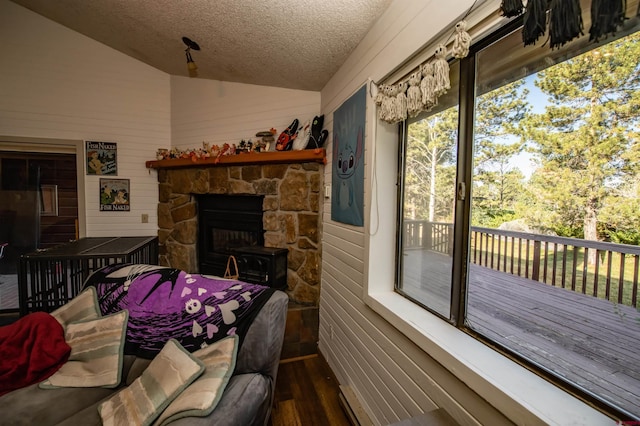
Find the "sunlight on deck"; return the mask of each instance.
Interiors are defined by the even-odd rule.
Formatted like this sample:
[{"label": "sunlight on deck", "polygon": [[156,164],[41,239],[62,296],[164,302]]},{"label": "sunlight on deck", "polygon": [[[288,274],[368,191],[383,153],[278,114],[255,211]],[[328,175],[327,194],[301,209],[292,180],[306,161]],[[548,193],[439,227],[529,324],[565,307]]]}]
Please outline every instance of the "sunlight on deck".
[{"label": "sunlight on deck", "polygon": [[[633,308],[556,287],[481,266],[470,264],[469,269],[467,327],[489,338],[497,344],[550,370],[558,376],[592,393],[599,395],[628,412],[640,415],[640,313]],[[446,255],[417,250],[407,250],[404,255],[408,265],[420,265],[421,270],[405,274],[404,291],[413,296],[425,300],[441,311],[447,312],[448,295],[451,283],[446,281],[451,272],[441,270],[451,266]]]}]

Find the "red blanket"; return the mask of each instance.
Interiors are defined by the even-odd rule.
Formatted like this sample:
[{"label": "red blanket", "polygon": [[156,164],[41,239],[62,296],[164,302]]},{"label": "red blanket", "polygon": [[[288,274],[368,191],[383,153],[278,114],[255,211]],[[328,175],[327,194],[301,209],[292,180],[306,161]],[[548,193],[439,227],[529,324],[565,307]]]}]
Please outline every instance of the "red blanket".
[{"label": "red blanket", "polygon": [[53,316],[43,312],[35,312],[19,319],[14,323],[0,328],[0,395],[25,386],[42,381],[50,376],[61,367],[68,359],[71,349],[65,341],[63,328]]}]

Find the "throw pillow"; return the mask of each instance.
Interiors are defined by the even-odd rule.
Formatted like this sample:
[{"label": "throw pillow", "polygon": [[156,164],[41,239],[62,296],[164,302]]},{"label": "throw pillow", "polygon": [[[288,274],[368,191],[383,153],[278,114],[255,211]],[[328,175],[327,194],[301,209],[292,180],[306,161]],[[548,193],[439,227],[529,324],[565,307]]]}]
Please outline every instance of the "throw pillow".
[{"label": "throw pillow", "polygon": [[175,339],[170,339],[152,361],[140,377],[133,381],[130,385],[99,405],[98,409],[104,426],[131,425],[149,426],[175,398],[204,371],[204,364],[187,351]]},{"label": "throw pillow", "polygon": [[183,391],[162,413],[154,425],[164,425],[180,418],[190,416],[203,417],[208,415],[215,409],[234,370],[238,346],[238,336],[229,336],[194,352],[193,355],[203,362],[206,368],[203,374]]},{"label": "throw pillow", "polygon": [[68,360],[60,369],[45,381],[39,384],[41,388],[71,387],[98,387],[113,388],[118,386],[121,381],[124,345],[128,316],[128,311],[124,310],[98,319],[72,323],[68,325],[65,334],[65,340],[72,349]]},{"label": "throw pillow", "polygon": [[96,289],[93,287],[89,287],[64,305],[52,312],[51,315],[65,328],[69,323],[99,318],[101,314],[98,303]]}]

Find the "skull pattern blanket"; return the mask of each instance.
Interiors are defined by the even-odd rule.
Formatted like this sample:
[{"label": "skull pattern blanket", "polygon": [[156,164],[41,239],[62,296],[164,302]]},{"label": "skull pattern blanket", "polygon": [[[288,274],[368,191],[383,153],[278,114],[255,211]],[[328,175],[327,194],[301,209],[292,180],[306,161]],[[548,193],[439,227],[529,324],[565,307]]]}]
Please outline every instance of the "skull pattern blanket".
[{"label": "skull pattern blanket", "polygon": [[152,265],[126,264],[117,264],[104,267],[93,273],[86,281],[85,287],[91,285],[96,288],[101,312],[105,315],[128,309],[129,317],[125,347],[125,353],[152,359],[171,337],[178,340],[183,347],[192,352],[229,335],[238,334],[240,346],[252,320],[275,290],[265,286],[199,274],[190,274],[178,269]]}]

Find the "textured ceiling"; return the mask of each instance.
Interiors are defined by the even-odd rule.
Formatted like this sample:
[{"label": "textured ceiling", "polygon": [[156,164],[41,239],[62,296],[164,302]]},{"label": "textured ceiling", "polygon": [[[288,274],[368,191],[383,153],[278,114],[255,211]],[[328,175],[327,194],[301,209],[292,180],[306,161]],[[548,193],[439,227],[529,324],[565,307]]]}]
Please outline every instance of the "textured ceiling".
[{"label": "textured ceiling", "polygon": [[11,0],[16,3],[65,26],[152,66],[173,75],[188,76],[182,36],[186,36],[199,44],[201,51],[192,51],[192,56],[198,67],[198,78],[317,91],[322,89],[392,0],[100,0]]}]

